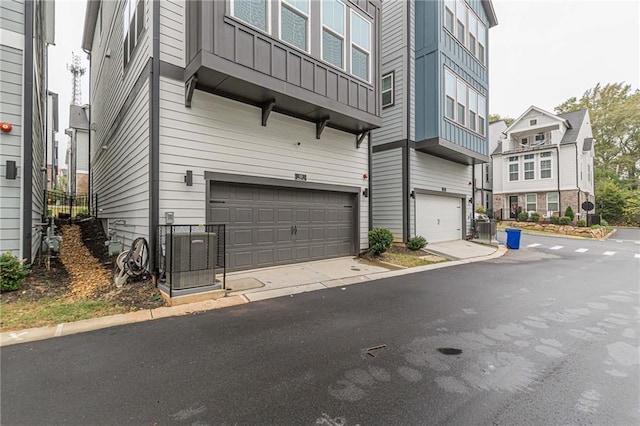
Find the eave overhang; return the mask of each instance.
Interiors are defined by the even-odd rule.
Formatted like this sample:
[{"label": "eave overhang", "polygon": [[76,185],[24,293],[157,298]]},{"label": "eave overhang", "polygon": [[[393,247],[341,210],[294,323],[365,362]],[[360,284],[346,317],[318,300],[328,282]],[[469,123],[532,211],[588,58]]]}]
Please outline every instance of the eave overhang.
[{"label": "eave overhang", "polygon": [[489,163],[491,160],[489,156],[482,154],[473,151],[453,143],[443,138],[434,138],[415,142],[413,146],[415,150],[421,152],[461,164],[469,165],[476,164]]},{"label": "eave overhang", "polygon": [[90,52],[92,48],[94,34],[97,21],[100,4],[101,0],[87,0],[85,15],[83,32],[81,48],[86,52]]}]

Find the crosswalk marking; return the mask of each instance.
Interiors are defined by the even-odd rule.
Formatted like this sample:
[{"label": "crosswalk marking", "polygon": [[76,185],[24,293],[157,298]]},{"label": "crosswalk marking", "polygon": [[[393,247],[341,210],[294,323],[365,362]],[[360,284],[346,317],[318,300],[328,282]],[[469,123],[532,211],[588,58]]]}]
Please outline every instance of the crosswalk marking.
[{"label": "crosswalk marking", "polygon": [[558,250],[563,248],[563,246],[554,246],[549,248],[551,249],[549,250]]},{"label": "crosswalk marking", "polygon": [[531,247],[531,248],[540,246],[542,244],[538,243],[533,243],[535,244],[531,244],[527,245],[527,247]]},{"label": "crosswalk marking", "polygon": [[575,252],[582,253],[586,252],[590,249],[584,248],[580,248],[576,250],[575,251]]},{"label": "crosswalk marking", "polygon": [[635,258],[639,258],[640,260],[640,253],[636,253],[634,256]]},{"label": "crosswalk marking", "polygon": [[612,256],[617,252],[613,251],[606,251],[602,253],[604,254],[602,255],[611,256]]}]

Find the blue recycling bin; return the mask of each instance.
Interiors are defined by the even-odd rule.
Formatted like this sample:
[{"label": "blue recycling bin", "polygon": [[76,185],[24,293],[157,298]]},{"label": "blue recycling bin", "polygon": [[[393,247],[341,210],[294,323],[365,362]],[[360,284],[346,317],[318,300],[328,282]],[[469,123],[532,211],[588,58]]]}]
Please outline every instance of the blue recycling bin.
[{"label": "blue recycling bin", "polygon": [[506,244],[509,249],[519,249],[520,244],[521,230],[519,229],[515,229],[509,228],[505,230],[507,234],[507,240]]}]

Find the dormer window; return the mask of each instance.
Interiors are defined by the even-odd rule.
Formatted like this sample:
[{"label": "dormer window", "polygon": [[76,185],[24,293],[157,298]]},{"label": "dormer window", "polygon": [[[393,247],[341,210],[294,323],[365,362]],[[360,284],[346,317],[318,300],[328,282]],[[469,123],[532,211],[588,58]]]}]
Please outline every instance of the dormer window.
[{"label": "dormer window", "polygon": [[529,121],[530,126],[538,125],[537,124],[537,119],[533,119]]},{"label": "dormer window", "polygon": [[541,144],[545,142],[545,134],[543,133],[539,133],[535,135],[535,143],[536,145]]},{"label": "dormer window", "polygon": [[525,138],[521,138],[520,144],[523,146],[526,146],[528,143],[528,137],[523,137]]}]

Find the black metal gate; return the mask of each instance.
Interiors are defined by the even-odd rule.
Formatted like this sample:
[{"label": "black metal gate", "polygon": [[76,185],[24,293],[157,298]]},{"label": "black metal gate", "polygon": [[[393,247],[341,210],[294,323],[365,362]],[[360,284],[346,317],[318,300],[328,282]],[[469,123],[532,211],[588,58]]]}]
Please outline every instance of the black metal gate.
[{"label": "black metal gate", "polygon": [[98,194],[88,195],[73,195],[61,191],[49,190],[45,190],[44,195],[46,202],[46,209],[45,216],[61,219],[73,219],[87,217],[98,217]]}]

